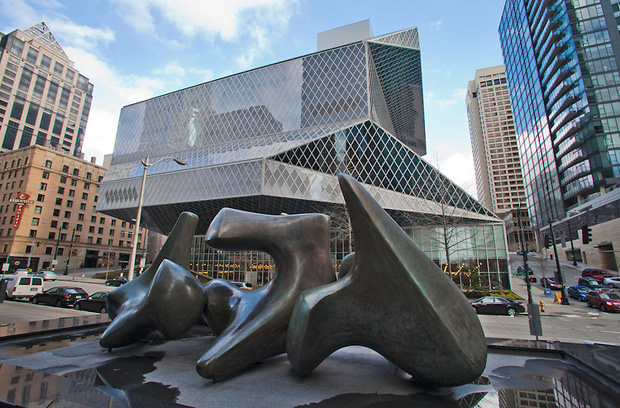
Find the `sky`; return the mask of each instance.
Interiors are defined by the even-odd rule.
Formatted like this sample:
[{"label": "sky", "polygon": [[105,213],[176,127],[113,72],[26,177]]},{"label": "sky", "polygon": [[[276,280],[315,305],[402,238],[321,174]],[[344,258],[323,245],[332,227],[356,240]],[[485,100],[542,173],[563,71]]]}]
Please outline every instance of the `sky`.
[{"label": "sky", "polygon": [[121,108],[126,105],[225,76],[315,52],[317,33],[360,21],[369,19],[374,35],[378,36],[418,26],[421,46],[427,152],[425,159],[470,193],[476,197],[475,179],[465,102],[467,83],[474,78],[477,69],[503,64],[497,30],[504,3],[500,0],[445,0],[441,1],[415,0],[97,0],[0,0],[0,31],[7,33],[17,29],[24,29],[44,20],[76,68],[94,84],[93,101],[82,150],[86,160],[96,156],[98,164],[102,164],[104,154],[112,153]]}]

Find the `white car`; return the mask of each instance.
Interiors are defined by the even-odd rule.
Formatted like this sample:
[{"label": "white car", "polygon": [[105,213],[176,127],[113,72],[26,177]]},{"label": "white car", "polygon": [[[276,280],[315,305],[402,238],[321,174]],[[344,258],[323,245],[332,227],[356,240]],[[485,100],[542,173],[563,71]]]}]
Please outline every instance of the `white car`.
[{"label": "white car", "polygon": [[604,279],[603,284],[612,288],[620,288],[620,277],[609,277]]}]

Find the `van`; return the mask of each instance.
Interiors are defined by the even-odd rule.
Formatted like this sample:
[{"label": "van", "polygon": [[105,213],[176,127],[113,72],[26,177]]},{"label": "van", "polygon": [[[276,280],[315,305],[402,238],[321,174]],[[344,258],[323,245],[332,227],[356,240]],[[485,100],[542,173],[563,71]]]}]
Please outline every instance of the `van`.
[{"label": "van", "polygon": [[9,275],[4,277],[7,280],[6,299],[15,299],[24,298],[31,299],[34,295],[43,291],[43,279],[39,277],[35,277],[20,275]]}]

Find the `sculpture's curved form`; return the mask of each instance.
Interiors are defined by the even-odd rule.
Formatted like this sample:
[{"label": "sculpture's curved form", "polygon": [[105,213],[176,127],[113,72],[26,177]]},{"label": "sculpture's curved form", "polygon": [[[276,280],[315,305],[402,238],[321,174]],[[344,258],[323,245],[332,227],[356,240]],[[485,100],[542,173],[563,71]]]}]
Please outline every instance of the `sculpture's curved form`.
[{"label": "sculpture's curved form", "polygon": [[353,266],[343,279],[332,284],[305,291],[300,297],[290,321],[287,342],[288,357],[295,370],[302,375],[307,375],[335,350],[350,345],[362,345],[377,351],[398,367],[411,374],[414,381],[429,386],[455,386],[474,380],[482,373],[486,363],[486,342],[479,320],[461,291],[409,238],[358,182],[350,176],[340,175],[339,180],[349,211],[356,247]]},{"label": "sculpture's curved form", "polygon": [[[198,281],[188,272],[190,251],[193,238],[199,219],[194,213],[184,212],[179,217],[172,231],[158,255],[148,269],[138,277],[111,292],[107,297],[108,313],[113,321],[103,334],[100,343],[102,347],[109,348],[120,347],[140,340],[151,331],[158,329],[171,338],[179,338],[191,326],[184,328],[190,323],[185,321],[193,319],[192,326],[202,312],[204,304],[204,290]],[[152,296],[163,296],[170,301],[169,305],[160,300],[154,309]],[[178,298],[171,297],[174,293],[179,294]],[[176,292],[166,292],[172,288]],[[169,260],[165,266],[163,260]],[[146,310],[146,305],[152,305]],[[176,313],[167,313],[174,310]],[[179,316],[177,312],[184,316]]]},{"label": "sculpture's curved form", "polygon": [[330,256],[329,237],[329,217],[321,214],[310,214],[275,216],[257,214],[225,208],[213,220],[206,235],[207,243],[216,249],[233,250],[260,250],[273,256],[276,267],[274,278],[262,288],[252,291],[242,291],[225,281],[216,280],[206,286],[207,300],[205,316],[210,326],[217,332],[221,332],[214,344],[200,359],[196,365],[197,372],[203,377],[213,379],[229,376],[254,363],[285,352],[287,326],[296,301],[303,290],[334,282],[335,276]]},{"label": "sculpture's curved form", "polygon": [[168,259],[177,264],[187,269],[189,268],[189,261],[191,248],[193,239],[198,223],[198,216],[189,212],[183,212],[179,217],[165,243],[151,265],[138,277],[111,292],[108,296],[107,301],[108,306],[107,310],[111,319],[114,319],[124,307],[136,300],[144,297],[160,265],[164,259]]},{"label": "sculpture's curved form", "polygon": [[163,260],[144,297],[133,299],[123,306],[119,315],[112,321],[103,334],[100,340],[100,346],[107,348],[122,347],[140,340],[156,329],[170,339],[176,339],[182,337],[200,318],[206,300],[204,288],[194,276],[182,267],[169,260]]}]

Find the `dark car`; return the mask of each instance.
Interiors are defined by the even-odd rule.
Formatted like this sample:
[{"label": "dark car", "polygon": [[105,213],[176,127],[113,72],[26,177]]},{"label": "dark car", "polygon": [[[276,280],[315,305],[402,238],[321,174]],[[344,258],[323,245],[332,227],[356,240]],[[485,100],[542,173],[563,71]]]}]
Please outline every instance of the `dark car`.
[{"label": "dark car", "polygon": [[514,316],[518,313],[525,312],[525,306],[521,302],[501,297],[491,296],[486,296],[470,303],[478,314],[501,314],[510,316]]},{"label": "dark car", "polygon": [[567,291],[568,295],[573,298],[583,302],[587,301],[586,300],[586,294],[591,290],[589,287],[583,286],[572,286],[567,289]]},{"label": "dark car", "polygon": [[590,291],[586,296],[586,302],[588,307],[600,308],[602,312],[620,311],[620,296],[612,292],[596,291]]},{"label": "dark car", "polygon": [[107,297],[109,292],[96,292],[87,298],[81,299],[76,301],[73,306],[75,310],[82,310],[103,313],[101,314],[107,313]]},{"label": "dark car", "polygon": [[562,286],[562,285],[555,281],[555,279],[547,277],[545,277],[540,280],[542,286],[553,290],[561,290]]},{"label": "dark car", "polygon": [[[515,276],[525,276],[525,268],[523,265],[519,265],[517,268],[517,272],[516,272]],[[528,275],[533,275],[534,273],[532,269],[528,266]]]},{"label": "dark car", "polygon": [[54,305],[59,307],[72,306],[77,300],[88,297],[88,295],[82,288],[76,287],[55,287],[50,289],[49,289],[35,295],[31,300],[33,304],[43,304]]},{"label": "dark car", "polygon": [[578,283],[579,286],[585,286],[591,289],[608,289],[608,288],[604,286],[596,279],[592,277],[581,277],[583,278],[579,278]]},{"label": "dark car", "polygon": [[119,276],[119,277],[112,278],[105,281],[105,285],[108,286],[116,286],[118,287],[128,282],[128,280],[127,278],[123,276]]}]

